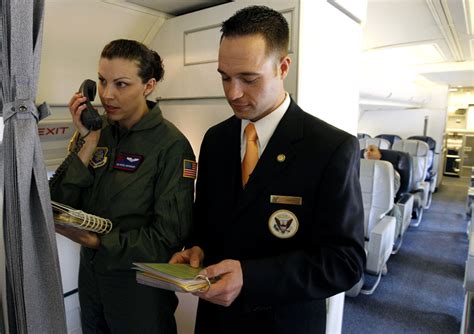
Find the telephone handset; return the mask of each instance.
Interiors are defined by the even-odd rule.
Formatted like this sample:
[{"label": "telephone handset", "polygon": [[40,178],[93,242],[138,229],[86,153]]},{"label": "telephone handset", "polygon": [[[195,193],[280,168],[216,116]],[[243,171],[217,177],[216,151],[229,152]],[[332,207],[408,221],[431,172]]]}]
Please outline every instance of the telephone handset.
[{"label": "telephone handset", "polygon": [[102,128],[102,120],[96,109],[92,106],[91,101],[95,100],[96,90],[96,84],[93,80],[87,79],[80,85],[79,92],[83,94],[87,99],[84,103],[86,105],[86,109],[83,110],[81,114],[81,121],[85,127],[91,130],[98,130]]},{"label": "telephone handset", "polygon": [[[102,120],[98,113],[94,108],[90,102],[94,100],[96,93],[96,84],[93,80],[86,79],[80,86],[79,90],[87,99],[84,103],[86,107],[81,114],[81,121],[83,125],[91,131],[102,129]],[[82,138],[77,130],[71,140],[69,150],[71,151],[49,180],[49,185],[51,190],[55,189],[56,184],[60,177],[72,162],[74,157],[80,150],[85,142],[84,138],[89,134],[87,134]]]}]

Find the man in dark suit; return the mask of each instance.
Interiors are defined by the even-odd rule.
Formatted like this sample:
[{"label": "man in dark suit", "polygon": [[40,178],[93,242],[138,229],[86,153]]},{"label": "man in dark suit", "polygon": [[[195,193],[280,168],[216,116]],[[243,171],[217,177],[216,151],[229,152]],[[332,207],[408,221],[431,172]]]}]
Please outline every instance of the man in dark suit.
[{"label": "man in dark suit", "polygon": [[194,246],[174,255],[171,262],[207,266],[201,273],[216,280],[207,291],[196,293],[200,297],[195,333],[324,333],[326,317],[326,298],[349,289],[360,280],[365,265],[363,211],[358,173],[359,167],[359,146],[356,138],[302,111],[284,90],[283,82],[288,73],[291,61],[287,54],[289,37],[288,23],[280,13],[263,6],[251,6],[239,11],[223,23],[218,65],[226,97],[235,115],[207,131],[201,147],[195,205],[195,223],[196,237]]}]

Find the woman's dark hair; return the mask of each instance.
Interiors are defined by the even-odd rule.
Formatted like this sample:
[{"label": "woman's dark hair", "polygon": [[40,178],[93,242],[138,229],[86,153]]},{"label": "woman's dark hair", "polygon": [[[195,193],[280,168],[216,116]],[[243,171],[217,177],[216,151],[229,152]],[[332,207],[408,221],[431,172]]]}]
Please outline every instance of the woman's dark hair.
[{"label": "woman's dark hair", "polygon": [[222,33],[221,40],[225,37],[244,36],[258,34],[262,36],[266,43],[266,55],[276,51],[281,56],[286,56],[288,52],[289,40],[289,29],[287,21],[282,14],[277,11],[265,6],[250,6],[239,10],[231,17],[222,23],[221,31]]},{"label": "woman's dark hair", "polygon": [[158,53],[139,42],[134,40],[119,39],[110,42],[102,49],[101,58],[110,59],[119,58],[136,61],[139,69],[138,74],[144,84],[150,79],[154,78],[158,81],[162,80],[164,75],[164,68],[162,60]]}]

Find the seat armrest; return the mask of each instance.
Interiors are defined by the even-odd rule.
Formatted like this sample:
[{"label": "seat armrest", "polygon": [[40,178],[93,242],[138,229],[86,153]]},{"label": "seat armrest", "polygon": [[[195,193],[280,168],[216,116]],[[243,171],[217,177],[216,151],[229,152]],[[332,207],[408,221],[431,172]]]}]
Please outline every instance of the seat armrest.
[{"label": "seat armrest", "polygon": [[402,236],[410,224],[411,222],[413,208],[414,202],[414,196],[411,194],[405,194],[400,197],[396,204],[399,208],[402,215],[402,228],[400,234]]},{"label": "seat armrest", "polygon": [[474,238],[471,237],[469,241],[468,257],[467,257],[465,269],[464,286],[465,290],[467,291],[474,292]]},{"label": "seat armrest", "polygon": [[431,178],[430,181],[430,192],[434,193],[436,189],[437,181],[437,177],[438,177],[437,173],[433,173]]},{"label": "seat armrest", "polygon": [[395,239],[396,222],[394,217],[386,216],[372,229],[369,238],[367,253],[367,262],[366,269],[368,273],[378,275],[391,254]]},{"label": "seat armrest", "polygon": [[411,191],[412,194],[415,194],[420,193],[421,195],[421,207],[425,208],[428,201],[430,188],[430,184],[428,182],[422,181],[424,182],[418,182],[414,190]]},{"label": "seat armrest", "polygon": [[423,191],[423,206],[426,210],[428,206],[429,195],[430,189],[430,184],[429,182],[423,181],[424,182],[420,182],[420,186],[422,187]]}]

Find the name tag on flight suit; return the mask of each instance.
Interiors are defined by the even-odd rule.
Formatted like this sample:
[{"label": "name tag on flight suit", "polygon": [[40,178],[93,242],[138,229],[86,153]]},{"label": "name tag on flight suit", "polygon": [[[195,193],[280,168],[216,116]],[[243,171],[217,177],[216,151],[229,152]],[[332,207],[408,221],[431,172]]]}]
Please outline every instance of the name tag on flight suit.
[{"label": "name tag on flight suit", "polygon": [[143,161],[144,157],[141,155],[122,152],[118,154],[113,166],[114,170],[115,169],[131,172],[135,172]]}]

